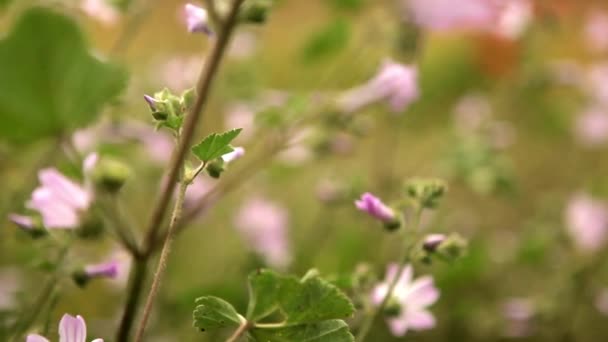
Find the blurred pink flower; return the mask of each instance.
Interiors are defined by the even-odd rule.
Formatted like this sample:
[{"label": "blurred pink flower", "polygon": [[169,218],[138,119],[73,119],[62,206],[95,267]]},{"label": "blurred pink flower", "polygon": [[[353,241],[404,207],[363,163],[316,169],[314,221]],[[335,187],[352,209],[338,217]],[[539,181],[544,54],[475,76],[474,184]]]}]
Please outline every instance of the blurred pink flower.
[{"label": "blurred pink flower", "polygon": [[511,0],[506,2],[502,10],[495,32],[500,36],[511,39],[517,39],[525,32],[533,18],[533,5],[531,1],[527,0]]},{"label": "blurred pink flower", "polygon": [[209,24],[209,20],[207,12],[204,8],[189,3],[184,6],[184,10],[187,28],[190,33],[204,33],[211,36],[212,32]]},{"label": "blurred pink flower", "polygon": [[593,64],[589,69],[587,79],[587,90],[588,92],[596,102],[605,106],[608,106],[608,62]]},{"label": "blurred pink flower", "polygon": [[479,94],[471,94],[463,97],[459,100],[454,109],[454,116],[456,128],[462,133],[469,133],[477,131],[481,128],[483,123],[489,118],[491,112],[491,108],[487,98]]},{"label": "blurred pink flower", "polygon": [[230,163],[234,161],[239,159],[245,155],[245,149],[242,147],[234,147],[233,151],[225,154],[221,157],[224,162],[226,163]]},{"label": "blurred pink flower", "polygon": [[[64,314],[59,324],[59,342],[86,342],[87,334],[87,328],[84,319],[78,315],[75,317],[68,314]],[[31,334],[27,336],[26,342],[48,342],[50,341],[41,335]],[[93,339],[92,342],[103,342],[103,339]]]},{"label": "blurred pink flower", "polygon": [[388,61],[383,64],[375,77],[363,85],[350,90],[341,96],[338,100],[338,106],[345,112],[353,112],[358,110],[373,103],[384,100],[388,102],[390,109],[394,112],[403,112],[413,102],[419,97],[418,78],[417,68],[415,66],[399,64],[392,61]]},{"label": "blurred pink flower", "polygon": [[20,228],[24,230],[30,230],[34,229],[36,225],[34,219],[31,217],[23,215],[13,213],[8,215],[9,220],[15,224]]},{"label": "blurred pink flower", "polygon": [[120,16],[120,12],[111,4],[109,0],[82,0],[80,7],[82,11],[86,13],[89,16],[98,20],[103,23],[108,25],[115,24],[118,20]]},{"label": "blurred pink flower", "polygon": [[591,147],[603,144],[608,142],[608,111],[598,106],[594,106],[587,109],[576,117],[574,128],[574,132],[575,136],[580,143],[586,146]]},{"label": "blurred pink flower", "polygon": [[[91,188],[76,183],[66,177],[57,170],[53,168],[49,168],[39,171],[38,176],[41,185],[33,191],[31,198],[27,204],[28,207],[37,211],[41,214],[44,226],[47,228],[57,228],[68,229],[75,228],[80,224],[80,215],[88,209],[93,199],[93,193]],[[85,171],[91,168],[97,156],[93,154],[85,159]]]},{"label": "blurred pink flower", "polygon": [[384,204],[379,198],[368,192],[362,195],[360,199],[355,201],[355,205],[360,211],[364,212],[377,219],[385,223],[393,222],[396,218],[394,211],[389,207]]},{"label": "blurred pink flower", "polygon": [[118,261],[113,260],[108,262],[98,264],[94,264],[85,266],[84,271],[87,277],[92,278],[109,278],[113,279],[117,278],[120,272],[120,265]]},{"label": "blurred pink flower", "polygon": [[[387,319],[392,334],[396,336],[403,336],[410,329],[415,331],[432,329],[435,325],[435,319],[432,313],[426,309],[437,301],[440,295],[439,290],[434,286],[434,282],[432,276],[426,276],[413,280],[413,270],[411,266],[407,265],[401,275],[392,293],[392,298],[400,307],[398,315]],[[384,299],[388,292],[390,285],[397,275],[400,267],[396,264],[390,264],[387,269],[385,280],[373,289],[371,297],[372,303],[379,305]]]},{"label": "blurred pink flower", "polygon": [[535,313],[534,305],[528,299],[522,298],[511,298],[503,303],[503,315],[506,320],[504,335],[508,337],[519,338],[529,336],[532,332],[531,321]]},{"label": "blurred pink flower", "polygon": [[595,251],[603,247],[606,241],[608,230],[608,205],[604,202],[599,201],[584,193],[580,193],[573,196],[567,205],[565,213],[565,219],[568,232],[575,243],[580,249],[587,251]]},{"label": "blurred pink flower", "polygon": [[429,29],[438,30],[469,29],[487,29],[494,26],[499,22],[501,11],[500,0],[458,0],[457,4],[452,0],[403,0],[407,11],[411,12],[414,20],[418,25]]},{"label": "blurred pink flower", "polygon": [[240,103],[230,105],[226,111],[225,118],[225,127],[230,128],[239,127],[243,129],[237,138],[242,141],[246,141],[251,138],[255,130],[255,112],[251,106],[247,104]]},{"label": "blurred pink flower", "polygon": [[159,66],[154,66],[153,72],[155,76],[158,75],[159,77],[158,81],[161,85],[166,87],[175,92],[180,92],[186,90],[195,86],[196,84],[202,63],[200,56],[179,56],[173,57],[164,62]]},{"label": "blurred pink flower", "polygon": [[284,207],[260,197],[255,197],[246,201],[240,209],[235,221],[235,225],[251,249],[263,257],[270,266],[280,269],[284,269],[291,261],[291,257],[289,244],[287,227],[288,223],[288,212]]},{"label": "blurred pink flower", "polygon": [[608,13],[600,10],[595,10],[589,14],[584,29],[584,38],[589,50],[600,53],[608,50]]}]

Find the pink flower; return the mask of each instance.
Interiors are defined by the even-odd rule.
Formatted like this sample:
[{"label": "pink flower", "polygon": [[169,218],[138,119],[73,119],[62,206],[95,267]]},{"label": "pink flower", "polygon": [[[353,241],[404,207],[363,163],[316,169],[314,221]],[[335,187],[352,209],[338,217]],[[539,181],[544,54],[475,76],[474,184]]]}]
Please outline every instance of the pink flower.
[{"label": "pink flower", "polygon": [[106,0],[82,0],[81,7],[82,11],[91,17],[96,19],[103,23],[108,25],[115,24],[118,20],[120,16],[119,10],[110,4],[110,1]]},{"label": "pink flower", "polygon": [[291,260],[287,228],[288,222],[288,213],[286,209],[278,205],[263,198],[255,197],[248,200],[241,208],[235,220],[235,225],[237,229],[241,234],[252,250],[261,255],[270,266],[283,269],[290,264]]},{"label": "pink flower", "polygon": [[105,263],[89,265],[85,266],[84,271],[87,277],[92,278],[108,278],[115,279],[119,274],[120,269],[119,268],[119,263],[116,261],[110,261]]},{"label": "pink flower", "polygon": [[413,102],[419,97],[419,91],[417,77],[417,68],[414,66],[400,64],[390,61],[386,61],[382,66],[376,76],[362,86],[353,89],[347,92],[338,101],[338,106],[345,112],[353,112],[371,104],[383,100],[388,102],[389,106],[393,112],[403,112]]},{"label": "pink flower", "polygon": [[456,126],[459,131],[463,133],[469,133],[477,131],[482,127],[483,123],[487,121],[491,112],[491,107],[486,97],[479,94],[470,94],[472,95],[467,95],[460,99],[454,109],[454,117]]},{"label": "pink flower", "polygon": [[153,70],[154,76],[159,76],[157,81],[160,85],[168,87],[171,91],[180,92],[195,86],[202,63],[200,56],[177,56],[161,63],[161,65],[155,65]]},{"label": "pink flower", "polygon": [[407,11],[411,12],[414,20],[419,26],[434,30],[473,29],[487,29],[493,27],[499,22],[501,11],[501,7],[498,0],[458,0],[457,4],[452,0],[403,0]]},{"label": "pink flower", "polygon": [[209,21],[207,12],[205,9],[189,3],[185,5],[184,10],[188,31],[191,33],[204,33],[208,35],[213,34],[209,26]]},{"label": "pink flower", "polygon": [[568,232],[575,243],[580,249],[593,252],[601,248],[605,244],[608,231],[608,205],[604,202],[596,200],[584,193],[580,193],[575,195],[568,203],[565,214],[565,218]]},{"label": "pink flower", "polygon": [[589,50],[600,53],[608,50],[608,13],[597,10],[591,13],[588,17],[584,29],[584,35],[585,41]]},{"label": "pink flower", "polygon": [[384,204],[379,198],[368,192],[362,195],[360,199],[355,201],[355,205],[360,211],[364,212],[377,219],[385,223],[389,223],[396,220],[396,216],[393,210],[389,207]]},{"label": "pink flower", "polygon": [[221,157],[224,162],[226,163],[230,163],[240,158],[245,155],[245,149],[242,147],[234,147],[233,151],[225,154]]},{"label": "pink flower", "polygon": [[499,35],[511,39],[516,39],[520,37],[528,27],[533,18],[533,4],[528,0],[509,0],[503,8],[495,31]]},{"label": "pink flower", "polygon": [[[432,329],[435,325],[435,319],[431,312],[427,310],[429,306],[436,302],[440,295],[438,290],[434,285],[433,277],[426,276],[413,280],[413,270],[411,266],[407,265],[401,275],[391,295],[391,300],[395,300],[400,307],[398,315],[387,319],[392,334],[396,336],[403,336],[410,329],[415,331]],[[390,285],[397,275],[399,268],[398,264],[390,264],[387,269],[385,280],[373,289],[371,297],[372,303],[379,305],[384,299],[389,289]]]},{"label": "pink flower", "polygon": [[27,231],[37,228],[35,222],[32,217],[27,216],[18,214],[9,214],[9,220],[15,224],[20,228]]},{"label": "pink flower", "polygon": [[[89,208],[93,198],[92,190],[74,182],[66,177],[57,170],[53,168],[48,168],[40,171],[38,177],[41,184],[32,194],[27,206],[31,209],[38,211],[42,217],[43,223],[46,228],[57,228],[68,229],[75,228],[79,225],[81,214]],[[90,168],[93,162],[96,157],[88,157],[85,161],[85,168]]]},{"label": "pink flower", "polygon": [[[59,324],[59,342],[86,342],[87,332],[86,324],[83,318],[79,315],[75,317],[65,313]],[[42,336],[35,334],[31,334],[27,336],[26,342],[49,342],[49,340]],[[91,342],[103,342],[103,339],[98,338]]]},{"label": "pink flower", "polygon": [[585,110],[584,112],[577,116],[574,128],[574,132],[577,139],[582,145],[589,147],[600,145],[608,142],[608,112],[602,108],[597,106],[595,106]]}]

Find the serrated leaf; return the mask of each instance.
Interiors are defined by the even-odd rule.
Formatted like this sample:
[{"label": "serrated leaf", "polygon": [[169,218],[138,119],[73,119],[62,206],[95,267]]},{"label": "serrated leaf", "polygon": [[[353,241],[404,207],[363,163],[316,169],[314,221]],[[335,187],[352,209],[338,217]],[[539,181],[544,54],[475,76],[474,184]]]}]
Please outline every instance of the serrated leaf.
[{"label": "serrated leaf", "polygon": [[17,144],[29,143],[39,139],[67,134],[94,121],[104,104],[112,100],[126,87],[126,75],[122,69],[114,65],[100,61],[89,53],[84,37],[78,26],[72,18],[46,8],[31,8],[23,14],[7,37],[0,41],[0,139]]},{"label": "serrated leaf", "polygon": [[296,324],[314,322],[333,319],[350,317],[354,312],[354,307],[348,297],[335,286],[317,276],[311,276],[301,280],[290,277],[285,279],[280,292],[280,305],[282,310],[287,317],[286,322],[290,324]]},{"label": "serrated leaf", "polygon": [[321,322],[278,328],[266,329],[252,329],[251,334],[256,341],[265,342],[350,342],[354,341],[354,337],[350,332],[347,324],[341,320],[330,320]]},{"label": "serrated leaf", "polygon": [[220,298],[210,296],[206,296],[196,299],[196,307],[193,314],[194,322],[194,326],[202,330],[203,331],[229,327],[238,327],[241,323],[241,319],[239,315],[232,305]]},{"label": "serrated leaf", "polygon": [[225,154],[234,151],[230,144],[239,134],[242,130],[240,127],[239,129],[235,129],[222,133],[212,133],[192,148],[192,152],[203,162],[208,162],[220,157]]},{"label": "serrated leaf", "polygon": [[251,321],[255,322],[267,316],[273,312],[278,308],[278,303],[280,290],[283,280],[281,276],[270,270],[259,270],[249,274],[249,291],[250,295],[249,304],[247,312],[247,319]]}]

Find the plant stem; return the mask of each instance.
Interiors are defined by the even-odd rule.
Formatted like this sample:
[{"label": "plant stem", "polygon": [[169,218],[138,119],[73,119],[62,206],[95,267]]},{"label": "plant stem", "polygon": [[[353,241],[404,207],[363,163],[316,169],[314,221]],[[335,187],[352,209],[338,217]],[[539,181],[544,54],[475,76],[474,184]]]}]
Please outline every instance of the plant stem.
[{"label": "plant stem", "polygon": [[[401,248],[399,270],[389,285],[388,290],[381,303],[369,313],[363,322],[356,337],[356,342],[363,342],[370,330],[378,314],[382,312],[392,296],[392,294],[405,270],[409,261],[411,250],[415,243],[416,238],[410,244],[407,238],[406,230],[404,228],[403,241],[405,245]],[[422,209],[417,209],[414,216],[413,231],[417,234],[419,230],[420,220]]]},{"label": "plant stem", "polygon": [[251,326],[249,322],[245,320],[242,323],[239,327],[226,341],[227,342],[234,342],[238,341],[238,339],[246,333],[250,327]]},{"label": "plant stem", "polygon": [[146,260],[135,258],[134,263],[134,268],[131,274],[131,278],[129,282],[129,288],[125,308],[116,337],[116,342],[127,342],[137,313],[137,309],[141,300],[148,269]]},{"label": "plant stem", "polygon": [[136,334],[135,342],[138,342],[142,340],[149,317],[151,313],[154,302],[159,290],[162,276],[166,268],[172,242],[173,241],[176,224],[181,217],[186,191],[188,184],[185,180],[181,180],[168,232],[163,246],[158,264],[146,302],[144,309],[143,316]]}]

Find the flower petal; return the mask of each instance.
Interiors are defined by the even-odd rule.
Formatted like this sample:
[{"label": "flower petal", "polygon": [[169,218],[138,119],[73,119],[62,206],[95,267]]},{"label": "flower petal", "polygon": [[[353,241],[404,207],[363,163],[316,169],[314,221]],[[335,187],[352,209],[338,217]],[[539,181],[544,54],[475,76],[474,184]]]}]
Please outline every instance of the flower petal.
[{"label": "flower petal", "polygon": [[439,298],[440,294],[438,290],[434,285],[433,278],[429,276],[425,276],[417,279],[412,284],[407,297],[407,306],[415,308],[423,308],[428,306],[434,303]]},{"label": "flower petal", "polygon": [[436,324],[435,317],[428,311],[425,310],[421,311],[411,311],[406,313],[405,318],[406,316],[407,325],[413,330],[427,330],[433,328]]},{"label": "flower petal", "polygon": [[26,339],[26,342],[50,342],[49,340],[44,337],[40,335],[34,334],[29,334]]},{"label": "flower petal", "polygon": [[87,334],[86,324],[83,318],[79,315],[75,317],[65,313],[60,322],[59,327],[59,335],[60,339],[59,342],[86,342],[86,332]]}]

